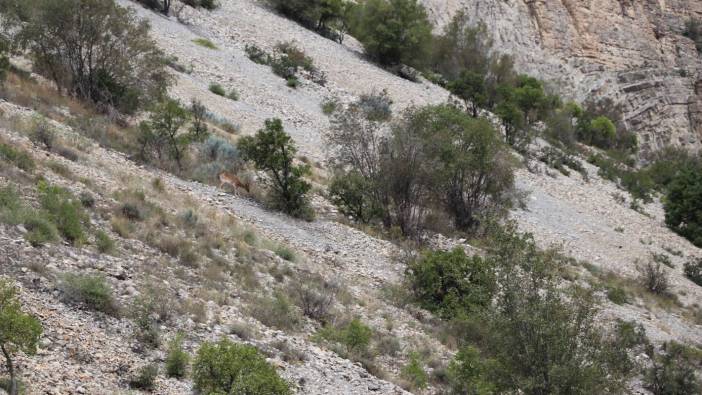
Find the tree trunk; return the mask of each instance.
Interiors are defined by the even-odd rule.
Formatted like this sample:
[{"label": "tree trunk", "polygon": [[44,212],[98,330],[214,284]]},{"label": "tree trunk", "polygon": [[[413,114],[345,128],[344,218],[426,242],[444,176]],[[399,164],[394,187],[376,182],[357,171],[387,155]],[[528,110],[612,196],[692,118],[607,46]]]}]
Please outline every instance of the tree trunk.
[{"label": "tree trunk", "polygon": [[6,359],[6,364],[8,371],[10,375],[10,380],[9,395],[18,395],[18,391],[17,384],[15,376],[14,366],[11,358],[4,345],[3,344],[0,348],[2,352]]}]

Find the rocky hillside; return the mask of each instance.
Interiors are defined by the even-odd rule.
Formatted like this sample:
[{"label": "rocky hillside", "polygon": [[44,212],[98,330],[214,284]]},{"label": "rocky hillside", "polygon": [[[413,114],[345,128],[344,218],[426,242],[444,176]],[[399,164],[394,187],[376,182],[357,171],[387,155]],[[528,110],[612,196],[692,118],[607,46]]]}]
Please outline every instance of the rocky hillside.
[{"label": "rocky hillside", "polygon": [[579,0],[425,0],[424,2],[439,25],[447,23],[455,12],[463,10],[476,22],[484,22],[492,34],[498,49],[513,56],[519,70],[548,80],[562,92],[580,101],[594,97],[608,97],[621,105],[627,125],[639,134],[641,147],[644,151],[656,150],[668,145],[684,146],[698,151],[702,146],[702,58],[696,49],[693,41],[683,35],[686,23],[690,18],[702,16],[702,3],[695,0],[658,1],[600,0],[591,1]]},{"label": "rocky hillside", "polygon": [[[129,156],[102,143],[110,133],[127,133],[117,125],[89,127],[85,121],[98,116],[76,102],[50,94],[50,84],[37,76],[37,84],[11,79],[12,94],[0,101],[0,141],[27,152],[38,165],[34,173],[0,164],[0,187],[16,186],[24,204],[38,206],[35,178],[42,178],[79,196],[90,195],[95,200],[88,210],[90,229],[104,231],[116,244],[110,252],[99,251],[94,235],[82,247],[60,242],[37,248],[25,240],[25,227],[0,224],[0,274],[18,283],[23,305],[43,322],[44,330],[37,356],[21,356],[18,363],[28,394],[115,394],[129,391],[128,381],[144,364],[164,362],[168,339],[185,332],[185,349],[192,352],[204,341],[226,337],[258,347],[298,394],[361,394],[442,393],[441,377],[457,348],[455,335],[431,314],[404,301],[401,280],[405,269],[401,247],[349,224],[325,198],[323,181],[328,153],[321,136],[331,125],[321,106],[330,97],[348,103],[363,94],[387,90],[396,113],[410,106],[446,102],[450,93],[424,80],[414,84],[370,63],[353,37],[338,45],[278,15],[256,0],[224,0],[214,12],[184,8],[177,17],[158,14],[127,0],[117,1],[150,22],[154,39],[176,66],[169,70],[177,80],[170,93],[185,102],[198,98],[212,114],[214,127],[228,124],[239,135],[253,135],[268,118],[280,118],[319,178],[313,200],[319,217],[310,223],[268,210],[254,200],[132,161]],[[686,16],[702,13],[702,3],[691,0],[664,2],[555,0],[524,2],[520,0],[425,0],[435,19],[442,23],[461,8],[488,24],[500,49],[513,54],[520,69],[547,78],[581,100],[593,93],[614,98],[625,105],[627,122],[641,134],[649,150],[668,144],[702,147],[702,95],[694,91],[702,66],[693,44],[680,34]],[[565,175],[539,164],[516,171],[517,187],[526,196],[524,206],[510,212],[522,231],[532,232],[541,248],[557,247],[574,260],[566,280],[595,286],[602,308],[598,321],[605,327],[620,319],[641,322],[653,344],[674,340],[691,345],[702,345],[702,288],[683,276],[683,263],[702,255],[702,251],[666,228],[659,199],[635,208],[632,197],[598,174],[598,169],[582,160],[585,172]],[[309,284],[339,284],[332,308],[340,325],[357,316],[372,329],[373,358],[359,359],[318,337],[321,326],[281,301],[281,291],[290,300]],[[141,329],[128,314],[113,316],[65,302],[65,273],[101,274],[113,289],[115,301],[126,311],[137,301],[152,298],[165,315],[160,321],[161,345],[148,349],[134,336]],[[245,47],[253,44],[269,52],[279,41],[295,41],[327,78],[323,86],[304,75],[296,90],[286,86],[286,81],[247,57]],[[654,255],[665,257],[675,303],[648,295],[637,286],[637,265]],[[32,121],[39,113],[49,118],[61,144],[75,151],[75,156],[61,154],[30,140]],[[427,389],[414,389],[403,371],[417,352],[431,378]],[[158,376],[153,394],[184,394],[193,392],[192,381]],[[628,303],[616,304],[606,297],[609,288],[617,286],[631,293]],[[238,101],[212,93],[208,87],[214,83],[238,92]],[[436,238],[436,246],[460,245],[473,249],[464,239]],[[132,204],[151,215],[125,215],[124,204]],[[637,378],[628,389],[644,392]],[[651,364],[646,355],[636,356],[643,365]],[[208,39],[214,46],[199,45],[197,39]],[[12,59],[19,67],[27,67],[24,59]]]}]

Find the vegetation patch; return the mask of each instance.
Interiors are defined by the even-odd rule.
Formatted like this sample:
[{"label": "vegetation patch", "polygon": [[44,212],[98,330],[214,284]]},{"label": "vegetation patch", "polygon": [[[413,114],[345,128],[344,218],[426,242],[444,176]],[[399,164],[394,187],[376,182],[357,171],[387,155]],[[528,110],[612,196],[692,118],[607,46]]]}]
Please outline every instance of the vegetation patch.
[{"label": "vegetation patch", "polygon": [[286,395],[291,393],[289,384],[279,377],[274,368],[266,362],[264,357],[253,346],[235,344],[225,338],[216,343],[205,342],[199,348],[193,364],[193,379],[196,389],[201,393],[227,393]]},{"label": "vegetation patch", "polygon": [[209,40],[205,38],[198,38],[191,41],[194,41],[192,42],[200,46],[210,49],[214,50],[218,50],[218,48],[214,43]]}]

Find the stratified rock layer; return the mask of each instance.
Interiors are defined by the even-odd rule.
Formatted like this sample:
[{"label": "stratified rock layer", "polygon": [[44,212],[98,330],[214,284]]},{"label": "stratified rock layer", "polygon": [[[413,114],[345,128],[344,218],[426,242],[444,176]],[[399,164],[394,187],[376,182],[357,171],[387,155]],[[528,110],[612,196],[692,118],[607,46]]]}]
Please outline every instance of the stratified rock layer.
[{"label": "stratified rock layer", "polygon": [[580,101],[600,97],[608,97],[621,104],[627,126],[638,134],[641,148],[645,152],[655,151],[667,145],[683,146],[698,151],[702,146],[702,56],[698,53],[692,40],[683,35],[686,22],[693,18],[702,18],[702,2],[698,0],[423,0],[433,18],[439,26],[445,25],[456,12],[463,10],[476,22],[483,21],[492,33],[498,50],[513,55],[519,71],[529,73],[552,82],[567,96]]}]

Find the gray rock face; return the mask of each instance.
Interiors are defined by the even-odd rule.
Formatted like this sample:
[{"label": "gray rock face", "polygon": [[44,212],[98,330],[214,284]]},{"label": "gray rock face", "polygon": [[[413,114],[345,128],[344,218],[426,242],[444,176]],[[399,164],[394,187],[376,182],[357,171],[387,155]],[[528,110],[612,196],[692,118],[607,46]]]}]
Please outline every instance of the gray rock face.
[{"label": "gray rock face", "polygon": [[690,18],[702,18],[702,2],[693,0],[423,0],[431,16],[441,29],[457,11],[463,10],[476,22],[483,21],[492,33],[497,50],[514,56],[517,69],[549,81],[567,97],[580,101],[590,98],[607,97],[621,105],[626,125],[637,134],[643,152],[655,151],[667,145],[681,146],[693,150],[702,149],[702,57],[697,51],[692,40],[684,36],[685,24]]}]

